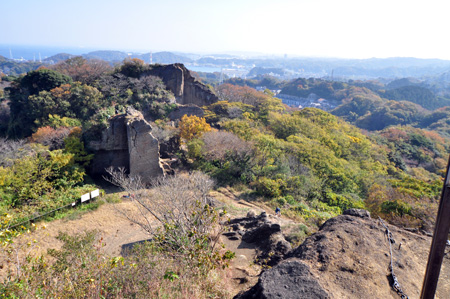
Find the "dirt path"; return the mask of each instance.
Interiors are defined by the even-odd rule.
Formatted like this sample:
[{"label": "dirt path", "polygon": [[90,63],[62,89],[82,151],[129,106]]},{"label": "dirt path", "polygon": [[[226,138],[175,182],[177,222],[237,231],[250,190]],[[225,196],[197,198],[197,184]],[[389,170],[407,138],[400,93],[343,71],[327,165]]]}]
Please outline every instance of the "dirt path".
[{"label": "dirt path", "polygon": [[128,211],[134,211],[134,205],[130,200],[125,200],[120,203],[112,204],[105,203],[95,210],[81,215],[79,218],[70,220],[66,219],[62,219],[49,222],[39,222],[38,225],[40,227],[45,224],[46,229],[37,231],[32,233],[31,238],[36,240],[38,245],[35,253],[44,253],[51,248],[58,248],[62,243],[56,239],[60,231],[72,235],[91,230],[96,230],[103,239],[105,245],[104,250],[109,255],[115,256],[120,255],[121,247],[124,244],[130,243],[142,240],[148,239],[149,235],[138,226],[132,223],[118,212],[117,209]]}]

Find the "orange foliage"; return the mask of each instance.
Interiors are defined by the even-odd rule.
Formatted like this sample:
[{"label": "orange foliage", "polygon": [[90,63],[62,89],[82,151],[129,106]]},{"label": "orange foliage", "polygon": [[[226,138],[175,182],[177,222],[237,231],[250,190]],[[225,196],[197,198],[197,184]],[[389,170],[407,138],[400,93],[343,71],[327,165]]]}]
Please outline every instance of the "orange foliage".
[{"label": "orange foliage", "polygon": [[217,88],[217,92],[219,96],[222,100],[226,100],[230,102],[241,102],[246,104],[255,105],[261,102],[270,98],[270,96],[256,90],[247,86],[240,86],[229,84],[222,84]]},{"label": "orange foliage", "polygon": [[69,137],[74,137],[81,138],[82,134],[82,129],[79,127],[74,127],[70,130]]},{"label": "orange foliage", "polygon": [[71,92],[70,93],[71,85],[69,84],[64,84],[51,90],[50,91],[52,95],[53,96],[57,98],[62,98],[70,96]]},{"label": "orange foliage", "polygon": [[407,138],[408,137],[406,132],[405,131],[395,127],[394,128],[390,128],[386,129],[380,133],[380,134],[386,138],[390,141],[406,140]]},{"label": "orange foliage", "polygon": [[32,142],[39,143],[48,146],[50,150],[58,149],[63,147],[64,143],[64,139],[69,135],[70,129],[65,127],[62,127],[55,129],[49,126],[39,128],[36,132],[32,134],[31,138],[30,138]]},{"label": "orange foliage", "polygon": [[423,135],[428,138],[438,143],[445,144],[445,142],[444,138],[440,136],[437,132],[431,131],[429,131],[423,130]]}]

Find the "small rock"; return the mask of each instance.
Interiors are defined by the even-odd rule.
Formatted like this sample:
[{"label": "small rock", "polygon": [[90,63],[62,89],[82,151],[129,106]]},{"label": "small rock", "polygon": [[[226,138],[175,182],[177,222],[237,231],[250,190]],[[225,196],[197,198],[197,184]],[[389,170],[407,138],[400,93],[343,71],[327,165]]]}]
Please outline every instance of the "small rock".
[{"label": "small rock", "polygon": [[256,216],[256,212],[254,210],[250,210],[247,214],[247,218],[255,218]]},{"label": "small rock", "polygon": [[359,217],[364,218],[371,218],[370,216],[370,212],[367,212],[369,211],[363,209],[359,209],[351,208],[352,209],[348,209],[343,212],[343,215],[347,215]]}]

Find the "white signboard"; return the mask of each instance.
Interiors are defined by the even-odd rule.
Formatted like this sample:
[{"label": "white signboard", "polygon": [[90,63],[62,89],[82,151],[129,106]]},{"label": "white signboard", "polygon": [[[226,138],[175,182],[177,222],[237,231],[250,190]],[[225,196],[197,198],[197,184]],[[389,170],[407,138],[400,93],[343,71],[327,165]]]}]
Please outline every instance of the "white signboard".
[{"label": "white signboard", "polygon": [[95,189],[97,190],[91,191],[90,195],[91,193],[91,198],[95,198],[95,197],[99,196],[99,189]]},{"label": "white signboard", "polygon": [[81,202],[84,202],[89,200],[90,198],[90,194],[88,193],[81,196]]}]

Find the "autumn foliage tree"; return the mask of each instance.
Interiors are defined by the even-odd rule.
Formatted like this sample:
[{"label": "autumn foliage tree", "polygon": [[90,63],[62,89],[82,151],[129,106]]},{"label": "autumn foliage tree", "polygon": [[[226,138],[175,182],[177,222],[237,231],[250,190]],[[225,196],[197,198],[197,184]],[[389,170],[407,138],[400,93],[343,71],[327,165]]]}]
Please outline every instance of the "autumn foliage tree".
[{"label": "autumn foliage tree", "polygon": [[30,138],[32,142],[40,143],[49,147],[49,150],[61,149],[64,145],[64,139],[69,136],[70,129],[66,127],[62,127],[55,129],[49,126],[40,127],[36,132],[32,134],[31,138]]},{"label": "autumn foliage tree", "polygon": [[103,74],[108,71],[112,70],[112,68],[106,61],[93,59],[91,60],[87,60],[80,56],[77,56],[60,62],[50,68],[62,74],[66,75],[70,77],[75,81],[78,81],[85,84],[92,84],[98,78]]},{"label": "autumn foliage tree", "polygon": [[184,115],[181,120],[179,125],[180,133],[179,135],[182,140],[186,142],[191,140],[194,138],[200,137],[203,133],[211,131],[211,126],[206,122],[205,118],[201,118],[194,115],[190,116]]},{"label": "autumn foliage tree", "polygon": [[218,95],[221,100],[232,102],[240,102],[251,105],[256,105],[263,101],[271,97],[248,86],[240,86],[229,84],[222,84],[216,90]]}]

